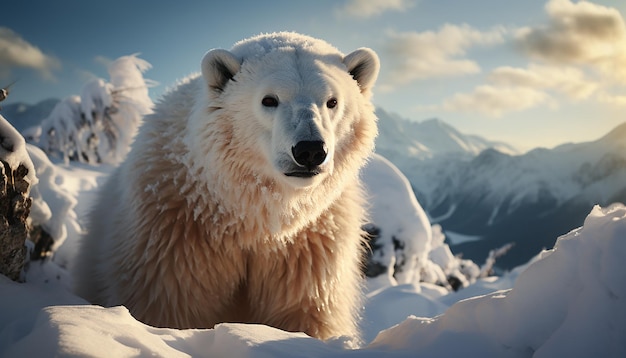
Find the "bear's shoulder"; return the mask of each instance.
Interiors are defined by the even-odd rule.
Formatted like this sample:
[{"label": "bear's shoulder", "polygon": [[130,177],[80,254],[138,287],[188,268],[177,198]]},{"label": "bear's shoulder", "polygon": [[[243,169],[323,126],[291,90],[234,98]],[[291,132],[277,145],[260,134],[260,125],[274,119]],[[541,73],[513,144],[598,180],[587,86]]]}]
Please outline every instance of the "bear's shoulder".
[{"label": "bear's shoulder", "polygon": [[166,93],[159,99],[154,108],[154,112],[165,112],[187,110],[192,107],[195,102],[195,99],[200,89],[200,73],[195,73],[180,80],[172,87],[168,89]]}]

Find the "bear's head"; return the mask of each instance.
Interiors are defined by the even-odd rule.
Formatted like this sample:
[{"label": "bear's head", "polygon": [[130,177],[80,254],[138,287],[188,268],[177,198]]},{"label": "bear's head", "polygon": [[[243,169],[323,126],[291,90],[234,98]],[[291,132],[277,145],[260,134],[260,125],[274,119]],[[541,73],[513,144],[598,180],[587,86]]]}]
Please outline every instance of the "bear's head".
[{"label": "bear's head", "polygon": [[[270,178],[295,190],[315,187],[325,181],[346,182],[340,178],[343,172],[355,175],[373,150],[377,129],[373,107],[370,101],[371,91],[379,71],[379,60],[374,51],[363,47],[345,56],[325,41],[294,33],[273,33],[255,37],[239,42],[230,50],[217,49],[209,51],[202,60],[203,99],[201,111],[209,116],[208,120],[213,122],[213,131],[220,131],[221,144],[211,143],[213,150],[224,154],[216,161],[227,162],[241,175],[251,171],[255,177]],[[215,134],[209,138],[215,140]]]}]

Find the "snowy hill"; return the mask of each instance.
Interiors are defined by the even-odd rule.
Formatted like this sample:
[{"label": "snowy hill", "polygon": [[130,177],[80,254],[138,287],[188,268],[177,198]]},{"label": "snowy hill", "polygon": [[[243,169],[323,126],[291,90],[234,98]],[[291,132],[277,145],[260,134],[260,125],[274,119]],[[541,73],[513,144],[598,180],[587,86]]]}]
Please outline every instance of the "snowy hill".
[{"label": "snowy hill", "polygon": [[3,103],[0,112],[20,133],[26,129],[40,124],[42,120],[48,116],[52,110],[60,100],[58,99],[49,99],[33,104],[28,104],[19,102],[17,103]]},{"label": "snowy hill", "polygon": [[[626,123],[619,126],[605,136],[593,142],[563,145],[550,150],[541,148],[519,155],[495,143],[490,147],[486,146],[478,153],[472,150],[440,151],[429,157],[396,150],[391,158],[410,180],[419,200],[433,222],[441,224],[454,251],[478,262],[482,262],[490,250],[511,242],[517,243],[511,252],[498,261],[498,265],[504,268],[511,268],[527,261],[540,249],[553,247],[555,238],[582,224],[585,216],[595,204],[605,205],[626,201]],[[391,131],[381,132],[383,146],[378,148],[381,153],[387,152],[385,143],[394,143]],[[403,143],[402,135],[392,133],[400,138],[396,142]],[[411,123],[401,125],[416,126]]]}]

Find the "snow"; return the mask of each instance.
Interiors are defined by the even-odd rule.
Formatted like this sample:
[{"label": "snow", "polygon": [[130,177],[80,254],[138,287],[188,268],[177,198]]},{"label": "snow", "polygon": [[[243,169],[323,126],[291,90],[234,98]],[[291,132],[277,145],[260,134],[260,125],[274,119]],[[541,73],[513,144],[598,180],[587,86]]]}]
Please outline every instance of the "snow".
[{"label": "snow", "polygon": [[[69,212],[76,204],[76,199],[68,193],[61,190],[58,186],[56,180],[56,169],[42,150],[36,147],[27,144],[26,148],[28,153],[34,164],[39,182],[31,188],[31,196],[33,199],[31,214],[31,218],[34,224],[42,226],[55,240],[57,247],[61,245],[67,236],[68,225],[65,225],[65,220],[73,216]],[[51,206],[55,210],[50,210]]]},{"label": "snow", "polygon": [[[67,230],[71,226],[82,227],[81,219],[95,191],[112,167],[91,167],[77,162],[71,165],[55,164],[46,160],[36,148],[27,148],[41,178],[37,188],[52,214],[65,209],[66,218],[56,217],[57,227],[65,226],[65,241],[59,244],[53,257],[45,263],[31,262],[27,274],[27,283],[15,283],[0,275],[0,356],[129,356],[198,357],[224,356],[235,357],[336,357],[351,356],[432,357],[471,356],[494,357],[583,357],[592,356],[615,357],[626,356],[626,272],[623,268],[623,259],[626,255],[626,206],[618,204],[605,208],[595,207],[586,219],[584,226],[559,238],[554,249],[542,252],[527,265],[498,277],[482,278],[456,292],[426,282],[393,282],[387,277],[370,279],[361,325],[366,344],[359,349],[349,349],[345,337],[323,342],[299,333],[286,332],[262,325],[225,323],[210,329],[179,330],[150,327],[134,319],[124,307],[103,308],[89,304],[68,291],[64,265],[71,264],[72,250],[64,248],[76,244],[80,230]],[[381,157],[376,157],[364,173],[369,188],[388,188],[383,193],[372,193],[373,212],[384,229],[393,230],[393,225],[401,225],[423,235],[422,240],[430,233],[430,243],[416,243],[415,253],[423,258],[426,250],[429,258],[414,268],[422,270],[459,264],[446,248],[440,226],[431,226],[419,212],[419,203],[400,194],[407,193],[406,178]],[[377,209],[377,203],[397,203]]]},{"label": "snow", "polygon": [[[370,221],[365,227],[370,237],[366,273],[369,279],[367,286],[370,291],[383,287],[408,284],[418,286],[423,283],[437,284],[450,290],[466,287],[477,279],[481,270],[475,263],[453,255],[448,245],[444,243],[445,237],[439,225],[431,225],[426,214],[416,199],[408,179],[387,159],[379,155],[374,155],[361,173],[368,193]],[[487,272],[492,267],[486,267]]]},{"label": "snow", "polygon": [[[586,220],[584,226],[560,237],[554,249],[544,252],[521,272],[511,276],[479,281],[475,286],[488,294],[459,301],[462,296],[447,304],[445,292],[431,286],[398,285],[369,293],[363,321],[367,340],[383,327],[399,320],[399,324],[379,333],[371,343],[357,350],[345,349],[343,339],[322,342],[298,333],[285,332],[262,325],[228,323],[201,330],[178,330],[150,327],[135,320],[124,307],[104,308],[90,305],[54,284],[18,284],[0,276],[1,307],[12,307],[0,311],[0,355],[5,356],[145,356],[154,356],[307,357],[376,356],[449,357],[458,355],[492,357],[586,357],[591,356],[618,357],[626,355],[626,343],[623,339],[626,329],[626,272],[622,268],[622,260],[626,253],[626,206],[618,204],[607,208],[595,207]],[[519,274],[512,289],[499,290],[509,284]],[[474,285],[466,289],[470,294]]]},{"label": "snow", "polygon": [[517,149],[505,143],[492,141],[473,135],[467,135],[462,133],[442,120],[436,118],[425,120],[420,122],[402,118],[396,114],[390,113],[381,108],[377,108],[376,113],[379,118],[379,129],[380,135],[377,139],[377,151],[387,157],[395,163],[397,159],[407,156],[414,160],[422,160],[445,154],[457,154],[468,157],[476,156],[482,151],[488,148],[496,148],[503,153],[516,154],[520,153]]},{"label": "snow", "polygon": [[[459,332],[476,331],[476,327],[485,327],[481,333],[492,338],[492,344],[500,349],[505,346],[512,350],[532,350],[537,357],[572,356],[625,356],[626,344],[623,339],[626,328],[626,309],[621,301],[626,293],[626,276],[620,262],[626,251],[624,240],[626,231],[626,207],[620,204],[604,209],[595,207],[587,218],[584,227],[573,231],[559,239],[554,249],[543,253],[542,257],[520,274],[512,290],[502,294],[496,294],[486,299],[466,301],[463,307],[457,307],[457,311],[464,309],[481,313]],[[515,329],[500,329],[488,324],[490,316],[506,322],[515,322]]]},{"label": "snow", "polygon": [[626,292],[626,274],[620,262],[626,250],[626,208],[622,203],[603,209],[596,206],[586,219],[584,227],[573,231],[559,239],[554,249],[543,253],[540,259],[530,265],[519,276],[512,290],[503,291],[459,302],[451,307],[442,315],[432,319],[410,318],[399,325],[380,334],[369,347],[392,347],[396,349],[408,349],[430,356],[447,356],[462,352],[472,352],[471,356],[528,357],[587,357],[592,356],[617,357],[626,355],[626,343],[623,338],[626,331],[626,309],[622,301]]},{"label": "snow", "polygon": [[[21,164],[29,171],[24,178],[31,186],[37,182],[37,178],[34,173],[35,173],[32,161],[28,155],[25,148],[26,144],[24,139],[16,129],[0,114],[0,158],[6,162],[14,172]],[[4,167],[0,169],[4,171]]]},{"label": "snow", "polygon": [[472,242],[481,240],[481,236],[475,235],[467,235],[458,233],[451,231],[447,230],[449,231],[446,231],[446,235],[449,241],[452,245],[457,245],[463,243]]},{"label": "snow", "polygon": [[[379,155],[374,155],[363,171],[362,175],[367,190],[369,194],[370,218],[380,230],[380,238],[375,243],[381,247],[374,252],[373,260],[392,270],[397,266],[402,268],[392,273],[395,278],[391,278],[389,284],[397,280],[398,283],[417,283],[421,281],[420,273],[424,267],[431,245],[432,237],[431,226],[426,214],[415,198],[409,182],[406,178],[391,162]],[[398,215],[399,211],[403,215]],[[401,249],[402,253],[398,253]]]},{"label": "snow", "polygon": [[[442,151],[429,159],[409,155],[406,151],[393,160],[419,191],[423,206],[432,210],[443,204],[440,210],[448,208],[447,212],[431,221],[439,222],[448,219],[453,215],[459,215],[457,204],[471,199],[479,205],[486,205],[492,208],[489,215],[484,218],[484,225],[491,226],[502,217],[512,214],[523,205],[553,199],[555,207],[577,198],[586,199],[590,205],[600,202],[606,202],[621,192],[626,175],[624,164],[626,153],[624,142],[626,135],[626,124],[622,124],[600,139],[591,142],[563,145],[550,150],[540,147],[519,156],[493,149],[487,149],[480,152],[460,152],[455,156],[447,155]],[[392,136],[386,141],[394,141]]]}]

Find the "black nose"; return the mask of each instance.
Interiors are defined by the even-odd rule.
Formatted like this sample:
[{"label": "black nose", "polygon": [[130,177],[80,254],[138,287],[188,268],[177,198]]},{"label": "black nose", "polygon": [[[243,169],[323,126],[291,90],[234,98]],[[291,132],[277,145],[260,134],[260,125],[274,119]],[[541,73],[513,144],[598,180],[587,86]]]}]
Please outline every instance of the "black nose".
[{"label": "black nose", "polygon": [[301,141],[296,144],[292,149],[292,153],[296,162],[300,165],[306,167],[310,169],[323,163],[326,158],[327,154],[327,149],[325,143],[322,141]]}]

